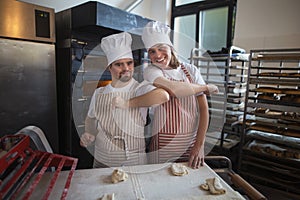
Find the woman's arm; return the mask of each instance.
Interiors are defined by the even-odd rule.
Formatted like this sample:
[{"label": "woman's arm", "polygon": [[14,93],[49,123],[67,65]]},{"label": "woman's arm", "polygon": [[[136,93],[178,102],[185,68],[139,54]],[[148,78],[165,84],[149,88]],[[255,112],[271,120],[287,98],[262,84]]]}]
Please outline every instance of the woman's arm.
[{"label": "woman's arm", "polygon": [[185,82],[171,81],[164,77],[159,77],[155,79],[153,85],[159,88],[163,88],[164,89],[172,96],[180,97],[184,97],[188,96],[195,95],[202,92],[206,94],[213,94],[218,93],[218,89],[217,86],[213,85],[207,85],[203,84],[203,85]]},{"label": "woman's arm", "polygon": [[189,166],[193,168],[198,168],[203,165],[204,161],[204,153],[205,137],[208,127],[209,121],[209,117],[208,104],[206,99],[206,95],[198,95],[197,99],[199,106],[200,113],[198,129],[197,133],[196,140],[190,154],[189,161]]},{"label": "woman's arm", "polygon": [[118,97],[113,98],[112,103],[113,107],[121,108],[125,109],[126,108],[147,107],[156,106],[168,101],[169,101],[169,94],[165,90],[160,88],[156,88],[156,89],[142,95],[126,100],[122,99],[124,98]]}]

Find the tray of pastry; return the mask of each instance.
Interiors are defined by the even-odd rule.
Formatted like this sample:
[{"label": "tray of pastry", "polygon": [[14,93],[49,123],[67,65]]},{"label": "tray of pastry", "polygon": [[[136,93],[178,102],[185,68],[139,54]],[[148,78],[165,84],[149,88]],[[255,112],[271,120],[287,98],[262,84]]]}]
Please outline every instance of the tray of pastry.
[{"label": "tray of pastry", "polygon": [[275,172],[279,172],[283,174],[288,174],[289,176],[290,172],[292,175],[300,175],[300,169],[294,166],[284,165],[280,163],[276,162],[271,161],[273,160],[268,160],[263,158],[247,156],[247,163],[256,165],[255,164],[259,165],[263,168],[273,171],[276,170]]},{"label": "tray of pastry", "polygon": [[261,60],[278,61],[299,61],[300,59],[300,53],[296,52],[284,53],[280,52],[282,53],[260,53],[255,56],[257,57],[252,57],[252,60]]},{"label": "tray of pastry", "polygon": [[251,75],[251,76],[262,77],[278,77],[293,78],[300,78],[300,73],[296,72],[297,73],[293,72],[260,72],[262,73],[252,74]]},{"label": "tray of pastry", "polygon": [[[275,134],[287,136],[292,137],[300,138],[300,131],[299,129],[295,129],[288,127],[290,126],[286,127],[285,125],[273,123],[272,125],[267,123],[267,122],[265,123],[256,121],[256,123],[255,123],[248,128],[250,130],[254,130],[266,132]],[[252,122],[247,120],[247,124],[249,121],[250,123]]]},{"label": "tray of pastry", "polygon": [[245,101],[245,97],[243,96],[236,95],[232,94],[228,94],[227,98],[227,102],[231,103],[235,103],[239,104]]},{"label": "tray of pastry", "polygon": [[[250,176],[265,182],[272,183],[291,192],[299,193],[299,189],[298,188],[300,183],[299,180],[299,171],[296,167],[294,168],[286,168],[282,165],[278,166],[275,162],[263,162],[270,160],[265,158],[270,156],[258,153],[254,156],[244,156],[248,159],[244,161],[243,162],[244,167],[246,164],[246,169],[248,169],[241,173],[243,174],[247,174],[247,176]],[[291,198],[294,199],[299,199],[297,198]],[[251,159],[253,158],[256,160]],[[276,176],[273,175],[276,174]],[[261,156],[256,156],[259,155]]]},{"label": "tray of pastry", "polygon": [[249,83],[252,84],[260,84],[277,85],[294,86],[300,86],[300,82],[297,78],[297,80],[293,79],[283,78],[273,78],[267,77],[263,78],[259,78],[251,76],[249,79]]},{"label": "tray of pastry", "polygon": [[299,123],[300,121],[300,113],[294,112],[287,112],[272,110],[264,108],[256,108],[250,112],[249,113],[254,115],[258,117],[269,118],[280,120],[282,120],[287,121],[284,123]]},{"label": "tray of pastry", "polygon": [[269,134],[271,133],[261,131],[253,130],[249,130],[247,133],[247,137],[250,138],[256,139],[273,143],[281,144],[287,146],[288,146],[291,148],[295,148],[300,149],[300,138],[297,138],[286,136],[274,134]]},{"label": "tray of pastry", "polygon": [[257,70],[270,70],[272,72],[276,71],[280,71],[284,70],[286,72],[297,72],[299,73],[300,68],[297,63],[296,65],[292,66],[285,66],[283,69],[283,67],[279,65],[275,66],[277,65],[269,66],[251,66],[251,69],[254,70],[254,69]]},{"label": "tray of pastry", "polygon": [[[265,108],[271,110],[275,110],[285,112],[293,112],[300,113],[300,108],[299,104],[291,102],[283,102],[272,100],[261,100],[257,102],[248,102],[247,105],[248,108],[252,107],[253,108]],[[254,97],[249,97],[249,99],[256,100],[256,98]]]},{"label": "tray of pastry", "polygon": [[299,95],[300,95],[300,89],[290,88],[285,88],[269,87],[260,87],[253,89],[249,90],[249,91],[254,92],[269,93],[282,94]]},{"label": "tray of pastry", "polygon": [[278,158],[287,159],[295,161],[300,162],[300,150],[298,149],[293,149],[283,145],[281,145],[274,143],[266,142],[259,140],[253,139],[255,140],[251,140],[244,146],[244,150],[255,152],[263,156],[269,156]]},{"label": "tray of pastry", "polygon": [[299,111],[300,105],[300,95],[285,94],[267,93],[261,93],[254,96],[248,97],[251,100],[255,100],[255,102],[260,103],[270,104],[288,106],[295,107],[295,110],[293,111]]}]

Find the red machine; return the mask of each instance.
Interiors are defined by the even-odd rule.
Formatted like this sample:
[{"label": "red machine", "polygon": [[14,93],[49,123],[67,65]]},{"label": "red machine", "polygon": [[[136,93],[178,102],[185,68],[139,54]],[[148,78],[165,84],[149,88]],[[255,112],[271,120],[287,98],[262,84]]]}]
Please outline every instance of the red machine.
[{"label": "red machine", "polygon": [[[36,188],[41,188],[37,185],[42,184],[45,191],[37,191],[42,195],[41,199],[48,199],[52,191],[60,173],[63,170],[68,170],[69,173],[65,181],[65,188],[62,190],[61,199],[65,199],[67,195],[71,182],[71,180],[76,168],[78,159],[32,149],[30,146],[30,139],[29,135],[19,134],[17,135],[9,135],[5,136],[0,139],[0,200],[11,199],[29,199]],[[44,185],[45,183],[41,183],[42,178],[46,173],[51,174],[50,180],[47,182],[48,186]]]}]

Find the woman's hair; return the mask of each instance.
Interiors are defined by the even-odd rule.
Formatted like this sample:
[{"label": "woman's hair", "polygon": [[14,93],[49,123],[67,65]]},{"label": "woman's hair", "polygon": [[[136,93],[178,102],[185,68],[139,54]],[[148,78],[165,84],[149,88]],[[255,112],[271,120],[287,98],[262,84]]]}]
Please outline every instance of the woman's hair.
[{"label": "woman's hair", "polygon": [[177,55],[173,47],[171,46],[170,45],[171,51],[171,57],[170,64],[169,64],[171,68],[175,69],[180,66],[180,63],[177,57]]}]

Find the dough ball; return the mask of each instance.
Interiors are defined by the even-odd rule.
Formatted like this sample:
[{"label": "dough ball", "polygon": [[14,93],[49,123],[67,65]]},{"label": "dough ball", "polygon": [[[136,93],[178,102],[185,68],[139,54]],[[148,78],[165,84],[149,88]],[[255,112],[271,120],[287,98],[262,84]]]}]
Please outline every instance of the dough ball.
[{"label": "dough ball", "polygon": [[180,163],[173,163],[171,166],[171,170],[173,175],[178,176],[182,176],[188,174],[188,170],[186,166]]},{"label": "dough ball", "polygon": [[112,183],[117,183],[122,181],[126,181],[128,178],[128,174],[121,169],[115,169],[112,174],[111,177]]}]

